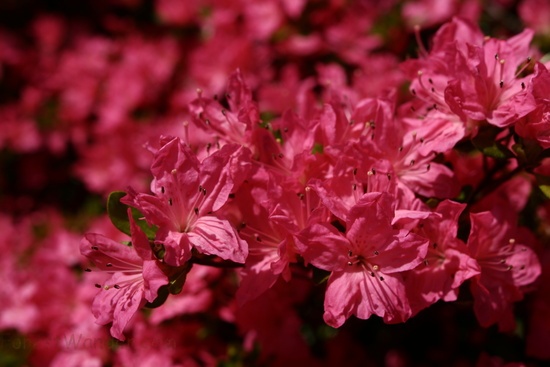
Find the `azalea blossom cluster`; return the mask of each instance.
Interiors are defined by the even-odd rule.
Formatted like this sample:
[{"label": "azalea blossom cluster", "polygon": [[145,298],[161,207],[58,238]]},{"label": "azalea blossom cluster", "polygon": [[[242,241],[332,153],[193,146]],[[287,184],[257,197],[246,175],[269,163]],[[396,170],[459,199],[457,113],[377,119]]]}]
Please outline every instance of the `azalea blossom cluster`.
[{"label": "azalea blossom cluster", "polygon": [[351,1],[100,0],[75,6],[66,1],[36,3],[32,11],[15,3],[0,4],[0,168],[0,217],[3,285],[0,295],[0,365],[117,366],[367,365],[392,367],[424,365],[535,366],[549,359],[550,323],[550,141],[548,57],[550,8],[546,1],[361,0]]},{"label": "azalea blossom cluster", "polygon": [[[544,152],[549,125],[544,116],[547,107],[548,70],[544,64],[533,59],[529,45],[534,32],[528,30],[508,40],[487,39],[475,26],[456,17],[437,32],[431,50],[403,65],[412,76],[410,90],[417,98],[398,106],[394,93],[380,98],[351,98],[344,90],[328,85],[325,91],[328,101],[304,107],[309,113],[302,116],[291,109],[265,120],[239,70],[230,77],[225,95],[207,97],[200,89],[189,107],[192,119],[184,124],[184,137],[163,137],[153,159],[151,193],[142,193],[130,188],[120,202],[140,211],[136,220],[128,208],[131,245],[123,246],[102,236],[88,234],[81,243],[81,252],[102,269],[114,273],[95,298],[93,312],[101,323],[112,323],[111,334],[122,340],[125,326],[140,306],[157,301],[163,287],[169,288],[188,273],[195,263],[222,267],[224,263],[241,264],[236,302],[244,306],[274,286],[279,279],[288,282],[298,273],[309,278],[318,270],[327,273],[323,318],[328,325],[339,328],[352,315],[364,320],[376,314],[387,323],[403,322],[437,301],[456,301],[460,286],[468,279],[475,315],[482,326],[497,324],[503,332],[515,329],[513,306],[542,274],[535,238],[518,225],[518,216],[532,188],[531,169],[537,165]],[[486,182],[478,183],[467,197],[457,201],[463,181],[456,172],[477,154],[484,164],[496,167],[490,182],[501,184],[486,193]],[[470,157],[452,154],[456,146],[476,142],[482,150],[464,148]],[[136,221],[154,229],[149,239]],[[500,167],[500,156],[508,154],[505,167]],[[496,138],[485,147],[484,134]],[[507,192],[516,192],[512,200],[502,200]],[[314,91],[306,89],[301,93],[312,96]],[[536,149],[539,154],[528,154],[527,149]],[[534,72],[525,76],[521,74],[528,68]]]}]

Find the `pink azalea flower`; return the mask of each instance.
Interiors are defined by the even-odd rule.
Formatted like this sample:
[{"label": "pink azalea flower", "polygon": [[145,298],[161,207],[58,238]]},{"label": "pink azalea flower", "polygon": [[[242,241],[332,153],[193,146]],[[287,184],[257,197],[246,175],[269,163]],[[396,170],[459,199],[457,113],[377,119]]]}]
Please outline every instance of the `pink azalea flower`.
[{"label": "pink azalea flower", "polygon": [[529,27],[535,30],[536,34],[547,35],[550,31],[550,4],[544,0],[522,0],[518,6],[518,13],[522,21]]},{"label": "pink azalea flower", "polygon": [[394,218],[394,209],[393,198],[387,193],[374,192],[366,194],[351,210],[346,223],[346,233],[341,233],[332,225],[321,223],[314,224],[303,231],[303,244],[299,244],[299,250],[305,261],[317,267],[331,272],[326,291],[324,305],[325,309],[324,318],[325,322],[334,327],[340,327],[352,314],[362,319],[367,319],[373,314],[381,317],[388,323],[402,322],[412,316],[401,272],[412,269],[422,262],[427,252],[427,240],[407,230],[395,228],[391,225]]},{"label": "pink azalea flower", "polygon": [[[235,202],[238,206],[242,218],[239,232],[240,236],[248,242],[249,252],[245,265],[241,272],[242,277],[236,297],[239,303],[243,304],[257,297],[275,284],[280,277],[289,282],[292,275],[290,265],[297,262],[295,243],[297,234],[310,222],[317,220],[322,215],[321,211],[312,212],[317,206],[318,200],[310,190],[303,192],[297,192],[292,188],[280,187],[273,177],[270,182],[271,187],[263,193],[259,194],[262,190],[255,184],[244,185],[236,194]],[[266,196],[264,200],[257,199]]]},{"label": "pink azalea flower", "polygon": [[545,149],[550,148],[550,101],[549,97],[550,93],[550,74],[547,68],[541,63],[535,64],[535,71],[530,87],[536,102],[536,108],[522,119],[516,125],[516,132],[522,137],[536,140],[541,147]]},{"label": "pink azalea flower", "polygon": [[[361,108],[358,117],[363,121],[370,121],[368,133],[362,137],[361,143],[364,154],[389,161],[392,165],[402,191],[411,191],[427,197],[452,198],[458,194],[459,188],[453,178],[453,172],[443,164],[434,162],[434,152],[441,152],[443,148],[454,145],[457,134],[452,133],[440,139],[426,139],[413,129],[414,125],[407,124],[401,119],[395,116],[393,102],[379,99],[367,99],[360,102]],[[422,128],[421,132],[428,132]]]},{"label": "pink azalea flower", "polygon": [[514,323],[512,308],[512,303],[521,300],[523,296],[522,288],[534,282],[541,273],[541,267],[537,256],[531,248],[517,242],[510,224],[498,219],[489,212],[471,213],[471,221],[472,225],[468,245],[473,258],[477,260],[481,270],[480,274],[472,278],[471,289],[474,299],[474,310],[478,320],[483,327],[498,323],[501,329],[508,330],[513,329]]},{"label": "pink azalea flower", "polygon": [[457,300],[458,289],[463,282],[479,273],[479,264],[469,255],[467,245],[457,238],[458,223],[459,217],[466,205],[447,200],[439,203],[436,212],[442,216],[429,216],[422,224],[419,234],[429,239],[430,243],[426,257],[423,264],[409,272],[406,277],[406,282],[408,294],[414,314],[441,299],[448,302]]},{"label": "pink azalea flower", "polygon": [[194,248],[206,254],[219,256],[224,259],[243,263],[248,253],[246,242],[239,238],[236,231],[228,221],[213,214],[224,205],[232,191],[247,177],[249,151],[236,145],[227,145],[200,162],[185,144],[179,138],[172,138],[156,154],[151,169],[155,179],[152,185],[154,195],[138,193],[131,189],[124,201],[140,210],[149,224],[158,226],[156,240],[164,245],[166,252],[163,260],[170,265],[180,266],[190,259]]},{"label": "pink azalea flower", "polygon": [[120,340],[125,340],[123,333],[124,329],[132,317],[146,302],[153,302],[157,297],[157,293],[160,287],[168,283],[168,278],[163,271],[161,263],[154,256],[147,237],[133,220],[130,210],[128,210],[131,226],[132,242],[129,247],[98,234],[87,233],[81,242],[80,249],[82,254],[88,258],[102,271],[113,273],[113,276],[102,285],[95,285],[101,289],[95,298],[92,307],[92,311],[99,324],[106,324],[112,322],[111,335]]},{"label": "pink azalea flower", "polygon": [[528,29],[508,40],[486,39],[476,26],[464,20],[455,17],[452,21],[441,27],[434,38],[434,44],[430,53],[424,52],[424,59],[403,63],[404,67],[414,79],[411,85],[411,92],[424,101],[432,108],[436,108],[446,113],[457,114],[469,130],[474,133],[481,122],[486,121],[490,124],[500,127],[510,126],[535,108],[534,98],[526,88],[530,77],[522,77],[516,69],[529,61],[529,45],[534,32]]}]

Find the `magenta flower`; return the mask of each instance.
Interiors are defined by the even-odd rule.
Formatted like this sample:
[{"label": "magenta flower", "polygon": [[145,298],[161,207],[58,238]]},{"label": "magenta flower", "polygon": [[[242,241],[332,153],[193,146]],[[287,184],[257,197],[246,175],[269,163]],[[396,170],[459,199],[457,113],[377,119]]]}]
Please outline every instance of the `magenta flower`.
[{"label": "magenta flower", "polygon": [[240,239],[232,225],[226,220],[218,217],[213,213],[224,205],[233,189],[246,177],[249,151],[236,145],[227,145],[200,162],[185,144],[177,137],[166,143],[157,153],[151,169],[155,179],[152,185],[155,195],[137,193],[131,189],[124,202],[139,209],[149,224],[157,226],[156,240],[164,245],[165,251],[164,261],[169,265],[180,266],[191,258],[193,248],[205,254],[216,255],[224,259],[242,263],[246,258],[248,251],[246,242]]},{"label": "magenta flower", "polygon": [[532,92],[536,102],[536,108],[522,119],[516,125],[516,130],[519,135],[526,138],[530,138],[536,140],[541,147],[545,149],[550,148],[550,105],[548,97],[550,92],[550,74],[547,68],[541,63],[535,64],[535,70],[531,85]]},{"label": "magenta flower", "polygon": [[466,206],[449,200],[445,200],[439,204],[436,211],[440,216],[432,215],[424,221],[419,233],[430,240],[430,244],[423,264],[408,273],[406,277],[406,284],[411,305],[414,314],[440,300],[448,302],[457,300],[458,290],[463,282],[479,273],[479,265],[469,254],[467,245],[457,238],[458,222],[460,215]]},{"label": "magenta flower", "polygon": [[477,261],[481,270],[480,274],[472,278],[471,289],[474,299],[474,310],[480,324],[486,327],[495,323],[499,323],[500,328],[507,330],[513,329],[514,323],[512,308],[512,303],[521,300],[524,292],[522,288],[534,282],[539,276],[541,272],[541,267],[537,256],[531,248],[517,242],[510,225],[499,219],[489,212],[471,214],[472,226],[468,243],[472,255]]},{"label": "magenta flower", "polygon": [[168,278],[162,270],[162,265],[154,256],[146,236],[134,221],[129,210],[132,240],[129,246],[114,241],[99,234],[87,233],[81,242],[80,249],[81,253],[89,259],[102,271],[113,273],[113,276],[102,285],[96,284],[100,291],[95,298],[92,307],[92,312],[96,318],[96,322],[103,325],[112,322],[111,335],[120,340],[125,340],[123,333],[124,329],[134,314],[147,302],[153,302],[157,297],[157,292],[161,286],[168,284]]},{"label": "magenta flower", "polygon": [[362,319],[367,319],[373,314],[381,317],[388,323],[402,322],[410,317],[411,311],[401,273],[406,270],[412,269],[422,262],[427,252],[427,240],[406,230],[394,228],[392,224],[394,217],[393,197],[386,193],[374,192],[366,194],[351,210],[346,222],[346,233],[341,233],[333,226],[323,223],[317,223],[304,230],[303,235],[304,244],[297,244],[304,259],[317,267],[331,272],[326,291],[324,305],[325,309],[324,318],[325,322],[334,327],[340,327],[352,314]]},{"label": "magenta flower", "polygon": [[529,46],[534,32],[528,29],[507,40],[502,40],[484,37],[478,27],[464,20],[455,17],[452,21],[441,27],[434,38],[434,44],[429,54],[424,51],[423,59],[405,63],[404,67],[414,79],[411,85],[411,92],[425,102],[430,109],[436,109],[448,114],[456,114],[475,135],[477,127],[484,121],[499,127],[506,127],[511,125],[534,109],[536,105],[533,97],[526,87],[530,77],[525,77],[520,74],[531,59]]}]

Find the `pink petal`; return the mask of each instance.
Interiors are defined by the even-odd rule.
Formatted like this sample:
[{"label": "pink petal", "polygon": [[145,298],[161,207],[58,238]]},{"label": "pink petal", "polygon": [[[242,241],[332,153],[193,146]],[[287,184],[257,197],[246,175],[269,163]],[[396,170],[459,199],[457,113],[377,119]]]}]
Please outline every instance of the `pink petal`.
[{"label": "pink petal", "polygon": [[247,243],[239,238],[235,230],[227,220],[223,220],[212,216],[203,216],[196,221],[192,231],[188,233],[189,241],[198,249],[205,254],[216,255],[226,260],[231,260],[243,264],[248,254],[248,247]]}]

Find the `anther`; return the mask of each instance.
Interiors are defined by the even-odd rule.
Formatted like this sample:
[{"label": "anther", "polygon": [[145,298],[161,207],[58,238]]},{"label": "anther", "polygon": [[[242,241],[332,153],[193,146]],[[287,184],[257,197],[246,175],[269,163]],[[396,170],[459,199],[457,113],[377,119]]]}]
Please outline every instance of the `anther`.
[{"label": "anther", "polygon": [[381,276],[379,277],[380,281],[384,281],[384,277]]},{"label": "anther", "polygon": [[348,250],[348,257],[352,257],[353,255],[352,251],[350,250]]},{"label": "anther", "polygon": [[113,266],[112,263],[108,263],[107,262],[106,267],[112,267]]},{"label": "anther", "polygon": [[226,116],[226,110],[224,109],[221,110],[222,115]]},{"label": "anther", "polygon": [[173,201],[172,198],[169,198],[168,200],[169,206],[172,206],[173,205]]},{"label": "anther", "polygon": [[92,270],[88,268],[84,269],[85,272],[91,272]]},{"label": "anther", "polygon": [[91,249],[94,250],[98,250],[100,249],[96,246],[92,246]]},{"label": "anther", "polygon": [[379,255],[379,251],[375,250],[374,253],[375,256],[378,256]]},{"label": "anther", "polygon": [[97,288],[102,288],[102,286],[101,285],[96,283],[95,286]]},{"label": "anther", "polygon": [[510,238],[509,240],[509,244],[515,244],[516,240],[514,238]]},{"label": "anther", "polygon": [[391,180],[391,176],[388,172],[387,176],[388,180]]},{"label": "anther", "polygon": [[499,85],[500,88],[503,88],[504,82],[503,80],[500,80]]},{"label": "anther", "polygon": [[354,183],[353,185],[352,183],[352,190],[355,191],[356,191],[357,187],[358,186]]},{"label": "anther", "polygon": [[375,274],[372,272],[370,272],[370,275],[373,277],[375,277]]},{"label": "anther", "polygon": [[196,206],[194,209],[194,213],[198,216],[199,212],[199,210]]},{"label": "anther", "polygon": [[521,84],[522,90],[526,89],[525,88],[525,84],[523,81]]},{"label": "anther", "polygon": [[177,169],[174,168],[171,172],[172,176],[173,175],[177,174]]},{"label": "anther", "polygon": [[358,169],[356,168],[354,168],[353,171],[352,170],[354,176],[358,174],[357,173]]},{"label": "anther", "polygon": [[116,283],[113,287],[116,289],[120,289],[120,286],[117,284]]},{"label": "anther", "polygon": [[374,269],[375,271],[379,270],[379,266],[377,265],[373,265],[372,269],[373,267],[373,271]]},{"label": "anther", "polygon": [[513,265],[508,265],[507,269],[505,270],[509,271],[513,269]]},{"label": "anther", "polygon": [[165,193],[165,189],[164,186],[161,186],[161,193],[164,194]]}]

